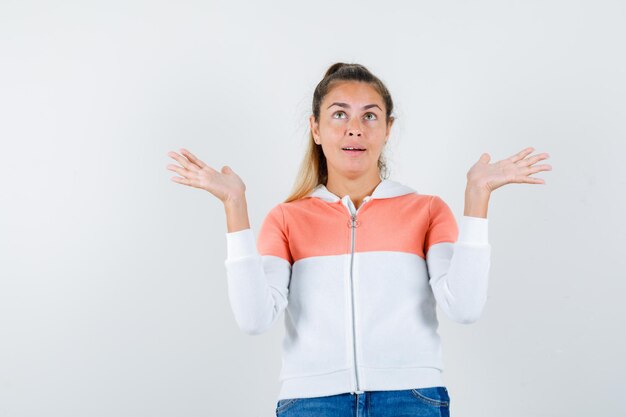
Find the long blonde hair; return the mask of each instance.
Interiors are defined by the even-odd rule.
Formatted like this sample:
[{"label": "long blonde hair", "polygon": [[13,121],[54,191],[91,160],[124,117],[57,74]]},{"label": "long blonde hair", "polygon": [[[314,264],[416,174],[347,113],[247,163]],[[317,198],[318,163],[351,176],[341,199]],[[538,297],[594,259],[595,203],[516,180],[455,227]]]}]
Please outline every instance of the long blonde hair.
[{"label": "long blonde hair", "polygon": [[[367,82],[378,91],[384,102],[386,109],[386,118],[387,124],[396,118],[390,116],[393,110],[393,102],[388,90],[381,80],[375,76],[363,65],[338,62],[330,66],[323,77],[314,90],[312,105],[312,112],[315,120],[319,122],[320,112],[320,106],[324,98],[337,83],[344,81],[356,81]],[[327,163],[321,146],[315,143],[312,133],[309,129],[309,141],[294,184],[290,195],[286,198],[285,203],[303,198],[307,195],[319,184],[326,184],[328,178]],[[386,179],[389,175],[384,153],[382,151],[378,161],[378,167],[381,178]]]}]

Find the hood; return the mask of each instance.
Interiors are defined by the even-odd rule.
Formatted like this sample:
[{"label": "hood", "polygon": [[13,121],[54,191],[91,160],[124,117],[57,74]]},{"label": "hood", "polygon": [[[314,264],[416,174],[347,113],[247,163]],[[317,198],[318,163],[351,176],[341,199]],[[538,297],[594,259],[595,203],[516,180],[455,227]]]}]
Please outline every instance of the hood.
[{"label": "hood", "polygon": [[[417,193],[417,191],[407,186],[395,181],[387,179],[383,179],[374,190],[371,195],[366,197],[365,200],[390,198],[412,193]],[[306,197],[315,197],[330,202],[336,202],[343,199],[329,191],[324,184],[318,184]]]}]

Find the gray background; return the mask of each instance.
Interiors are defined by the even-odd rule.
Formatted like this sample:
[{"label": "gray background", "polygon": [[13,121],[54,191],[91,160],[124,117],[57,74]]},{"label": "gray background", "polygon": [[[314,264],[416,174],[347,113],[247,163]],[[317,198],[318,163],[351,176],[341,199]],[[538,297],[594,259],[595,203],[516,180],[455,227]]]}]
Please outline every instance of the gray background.
[{"label": "gray background", "polygon": [[386,83],[395,101],[397,121],[388,144],[392,178],[425,193],[440,195],[460,218],[467,170],[486,151],[496,162],[532,145],[538,152],[549,152],[553,171],[534,174],[547,184],[508,184],[492,193],[488,215],[492,248],[489,298],[481,320],[471,325],[454,324],[439,310],[446,379],[454,417],[623,415],[626,373],[623,302],[626,264],[624,255],[626,70],[626,5],[620,1],[329,2],[269,2],[162,1],[42,2],[1,0],[0,7],[0,131],[2,159],[0,166],[0,417],[44,416],[273,416],[277,392],[283,319],[265,335],[249,336],[238,330],[228,303],[225,268],[225,216],[222,204],[209,193],[172,182],[167,151],[187,148],[217,170],[228,163],[246,182],[251,224],[256,234],[267,211],[287,197],[306,145],[312,92],[328,66],[337,61],[363,63]]}]

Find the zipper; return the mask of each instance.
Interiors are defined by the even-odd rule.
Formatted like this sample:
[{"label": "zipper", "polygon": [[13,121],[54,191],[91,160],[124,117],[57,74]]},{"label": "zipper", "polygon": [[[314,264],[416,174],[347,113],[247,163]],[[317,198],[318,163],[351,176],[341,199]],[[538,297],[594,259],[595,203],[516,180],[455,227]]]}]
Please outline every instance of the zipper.
[{"label": "zipper", "polygon": [[352,313],[352,333],[353,347],[354,371],[356,387],[354,394],[360,394],[364,392],[360,390],[359,384],[357,360],[356,345],[356,335],[355,312],[355,304],[353,280],[354,242],[355,244],[355,230],[358,226],[357,215],[358,212],[369,199],[370,198],[365,198],[360,207],[354,211],[352,210],[353,205],[350,199],[348,203],[347,203],[350,216],[350,222],[349,227],[351,227],[351,249],[350,272],[351,309]]}]

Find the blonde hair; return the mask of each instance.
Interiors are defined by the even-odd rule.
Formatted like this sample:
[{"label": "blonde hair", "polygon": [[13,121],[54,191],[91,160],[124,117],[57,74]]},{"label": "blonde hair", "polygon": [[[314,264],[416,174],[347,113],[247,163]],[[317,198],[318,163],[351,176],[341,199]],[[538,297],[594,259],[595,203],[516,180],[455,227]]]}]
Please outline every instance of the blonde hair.
[{"label": "blonde hair", "polygon": [[[359,81],[368,83],[378,91],[384,102],[386,109],[386,120],[388,124],[396,118],[390,116],[393,110],[393,102],[386,86],[364,66],[359,64],[350,64],[338,62],[330,66],[323,77],[314,90],[312,105],[312,112],[315,120],[319,122],[320,112],[320,106],[324,98],[336,84],[345,81]],[[289,196],[285,199],[285,203],[303,198],[311,192],[319,184],[326,184],[328,178],[327,163],[321,146],[315,143],[312,132],[309,131],[309,141],[293,187]],[[378,162],[378,167],[381,178],[386,179],[389,175],[384,154],[381,152]]]}]

